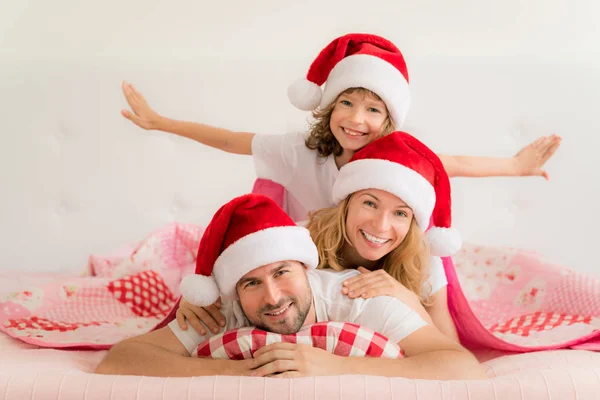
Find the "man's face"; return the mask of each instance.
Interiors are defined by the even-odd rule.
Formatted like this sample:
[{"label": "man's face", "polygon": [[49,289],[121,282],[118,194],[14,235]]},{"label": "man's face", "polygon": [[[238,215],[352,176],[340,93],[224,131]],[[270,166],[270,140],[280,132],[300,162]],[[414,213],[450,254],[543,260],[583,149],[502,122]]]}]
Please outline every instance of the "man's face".
[{"label": "man's face", "polygon": [[312,293],[305,268],[301,263],[294,261],[283,261],[260,267],[244,275],[238,282],[236,288],[242,310],[252,325],[266,331],[283,334],[297,333],[304,324],[312,304]]}]

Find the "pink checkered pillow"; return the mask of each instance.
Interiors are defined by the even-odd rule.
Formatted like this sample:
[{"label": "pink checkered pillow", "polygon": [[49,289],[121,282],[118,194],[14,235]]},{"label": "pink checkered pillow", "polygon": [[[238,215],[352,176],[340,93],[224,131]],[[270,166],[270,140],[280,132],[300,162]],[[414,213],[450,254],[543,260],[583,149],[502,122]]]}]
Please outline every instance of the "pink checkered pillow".
[{"label": "pink checkered pillow", "polygon": [[249,327],[234,329],[215,336],[200,344],[192,355],[200,357],[239,360],[252,358],[255,351],[268,344],[282,342],[305,344],[325,350],[339,356],[358,356],[396,358],[403,358],[402,352],[398,345],[382,335],[369,329],[355,324],[342,322],[321,322],[303,328],[297,334],[280,334],[268,332],[254,327]]}]

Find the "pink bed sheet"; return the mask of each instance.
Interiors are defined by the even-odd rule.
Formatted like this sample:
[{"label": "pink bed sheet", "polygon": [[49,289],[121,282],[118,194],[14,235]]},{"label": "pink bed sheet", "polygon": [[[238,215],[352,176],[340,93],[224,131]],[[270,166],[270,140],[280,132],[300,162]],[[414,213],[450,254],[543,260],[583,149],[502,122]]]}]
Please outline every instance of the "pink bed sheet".
[{"label": "pink bed sheet", "polygon": [[[511,354],[488,350],[476,352],[491,379],[483,381],[443,381],[363,376],[339,376],[290,379],[227,377],[164,378],[96,375],[92,373],[106,351],[84,351],[48,349],[25,343],[5,335],[0,335],[0,399],[8,400],[77,399],[228,399],[328,399],[415,399],[562,399],[598,399],[600,391],[600,353],[581,350],[557,350],[518,354]],[[17,273],[0,273],[0,298],[9,291],[33,282],[40,283],[58,278],[56,275],[28,275]]]}]

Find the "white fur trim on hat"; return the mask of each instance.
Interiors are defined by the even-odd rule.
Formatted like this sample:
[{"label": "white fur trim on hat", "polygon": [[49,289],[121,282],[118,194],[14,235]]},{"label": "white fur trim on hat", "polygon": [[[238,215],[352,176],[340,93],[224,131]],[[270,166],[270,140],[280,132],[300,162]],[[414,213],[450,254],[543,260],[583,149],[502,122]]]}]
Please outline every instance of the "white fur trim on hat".
[{"label": "white fur trim on hat", "polygon": [[418,225],[423,231],[428,227],[430,218],[435,205],[436,199],[434,188],[422,175],[413,170],[398,163],[380,159],[363,159],[350,162],[341,168],[333,187],[333,202],[337,204],[351,194],[361,190],[370,189],[380,189],[394,194],[406,203],[412,210]]},{"label": "white fur trim on hat", "polygon": [[287,95],[290,101],[295,107],[305,111],[311,111],[319,106],[322,96],[322,90],[318,85],[310,81],[305,78],[301,78],[288,87]]},{"label": "white fur trim on hat", "polygon": [[213,274],[221,292],[226,297],[233,297],[237,283],[242,276],[259,267],[273,263],[288,260],[301,262],[309,268],[316,268],[318,264],[318,254],[317,249],[306,228],[295,226],[284,226],[264,229],[245,236],[235,242],[225,249],[217,259],[213,268]]},{"label": "white fur trim on hat", "polygon": [[425,234],[426,241],[428,242],[430,253],[435,256],[441,256],[439,257],[449,256],[456,253],[462,246],[462,241],[460,233],[455,228],[431,227]]},{"label": "white fur trim on hat", "polygon": [[219,298],[219,289],[213,277],[196,274],[192,274],[185,277],[180,284],[180,292],[184,299],[190,303],[197,306],[207,306],[212,304]]},{"label": "white fur trim on hat", "polygon": [[384,101],[397,130],[402,125],[407,114],[410,103],[410,95],[408,83],[400,71],[391,64],[378,57],[364,54],[356,54],[345,58],[336,64],[328,76],[319,107],[324,108],[336,99],[338,95],[349,88],[358,87],[369,89],[378,95]]}]

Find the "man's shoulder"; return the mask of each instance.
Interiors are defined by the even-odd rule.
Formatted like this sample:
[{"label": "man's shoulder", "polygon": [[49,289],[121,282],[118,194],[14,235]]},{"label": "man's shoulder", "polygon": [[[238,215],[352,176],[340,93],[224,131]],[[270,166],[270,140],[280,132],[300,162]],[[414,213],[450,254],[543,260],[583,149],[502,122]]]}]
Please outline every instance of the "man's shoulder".
[{"label": "man's shoulder", "polygon": [[348,302],[349,298],[341,293],[342,285],[343,282],[348,279],[360,273],[353,269],[341,271],[337,271],[329,269],[317,269],[315,270],[310,270],[308,275],[312,291],[314,296],[321,299],[328,304],[333,303],[339,303],[339,304]]},{"label": "man's shoulder", "polygon": [[320,285],[341,284],[345,280],[357,275],[360,274],[357,270],[351,269],[340,271],[335,270],[331,269],[315,269],[313,270],[309,270],[309,278],[312,286],[312,281],[314,281]]}]

